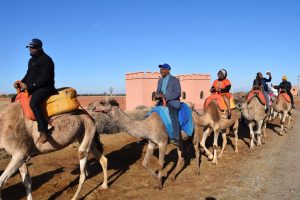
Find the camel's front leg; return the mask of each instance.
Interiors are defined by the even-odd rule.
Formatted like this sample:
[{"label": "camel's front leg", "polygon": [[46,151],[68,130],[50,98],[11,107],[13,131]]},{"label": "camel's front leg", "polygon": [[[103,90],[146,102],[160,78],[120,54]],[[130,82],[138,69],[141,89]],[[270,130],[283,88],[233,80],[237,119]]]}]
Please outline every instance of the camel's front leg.
[{"label": "camel's front leg", "polygon": [[[21,154],[16,154],[14,155],[13,155],[11,160],[10,162],[0,177],[0,200],[1,198],[1,189],[2,187],[5,183],[20,167],[24,162],[25,164],[25,155]],[[29,200],[29,198],[27,199]]]},{"label": "camel's front leg", "polygon": [[235,152],[238,153],[238,135],[239,121],[237,120],[234,125],[233,130],[235,137]]},{"label": "camel's front leg", "polygon": [[279,134],[280,135],[282,136],[283,134],[285,120],[287,116],[287,111],[284,111],[283,114],[281,121],[280,120],[281,128]]},{"label": "camel's front leg", "polygon": [[212,160],[213,158],[213,154],[206,148],[205,143],[209,133],[210,133],[211,129],[212,128],[208,127],[207,128],[204,132],[201,140],[200,145],[204,150],[207,155],[209,160]]},{"label": "camel's front leg", "polygon": [[217,156],[220,158],[222,158],[222,155],[224,151],[225,147],[227,143],[227,136],[226,132],[223,132],[222,135],[223,142],[222,143],[222,148],[220,154]]},{"label": "camel's front leg", "polygon": [[[217,149],[218,145],[217,141],[218,143],[218,138],[220,131],[221,130],[218,129],[214,130],[214,135],[213,150],[213,158],[212,163],[214,164],[218,164],[217,157]],[[225,136],[226,138],[226,135]]]},{"label": "camel's front leg", "polygon": [[251,122],[247,125],[249,126],[250,134],[250,149],[251,151],[254,147],[254,136],[253,127],[254,123],[252,122]]},{"label": "camel's front leg", "polygon": [[162,142],[158,144],[159,148],[159,153],[158,170],[158,185],[154,188],[161,189],[162,189],[162,173],[164,161],[165,154],[166,150],[167,142]]},{"label": "camel's front leg", "polygon": [[267,121],[266,119],[263,123],[262,128],[262,135],[263,137],[262,144],[265,144],[266,143],[267,133],[266,127],[267,125]]},{"label": "camel's front leg", "polygon": [[261,146],[261,134],[262,130],[263,120],[259,120],[261,121],[258,121],[257,126],[258,126],[257,130],[256,134],[257,132],[257,145],[260,146]]},{"label": "camel's front leg", "polygon": [[27,196],[27,200],[32,200],[32,193],[31,195],[32,187],[32,181],[29,173],[28,172],[27,165],[28,164],[24,163],[23,164],[19,169],[22,179],[24,185],[26,189]]}]

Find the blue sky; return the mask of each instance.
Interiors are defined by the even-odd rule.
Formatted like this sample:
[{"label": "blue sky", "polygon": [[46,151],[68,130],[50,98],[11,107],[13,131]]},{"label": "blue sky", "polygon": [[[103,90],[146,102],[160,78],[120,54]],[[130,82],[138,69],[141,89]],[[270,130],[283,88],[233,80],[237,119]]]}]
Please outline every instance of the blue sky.
[{"label": "blue sky", "polygon": [[257,72],[271,70],[273,77],[273,83],[279,83],[284,73],[294,85],[298,84],[297,77],[300,73],[300,0],[253,0],[249,1],[213,0],[109,0],[51,0],[46,1],[30,0],[11,0],[0,2],[0,37],[2,48],[0,48],[0,68],[1,72],[0,87],[0,93],[14,93],[12,85],[15,80],[23,78],[27,68],[29,53],[25,46],[33,38],[37,37],[43,41],[45,52],[53,58],[55,65],[56,87],[72,86],[77,89],[79,93],[99,93],[108,92],[109,87],[113,87],[115,93],[125,93],[125,74],[129,72],[146,71],[158,71],[157,64],[168,63],[173,67],[171,73],[175,75],[180,74],[198,73],[211,74],[212,80],[216,78],[217,71],[222,68],[227,69],[232,85],[232,91],[248,91]]}]

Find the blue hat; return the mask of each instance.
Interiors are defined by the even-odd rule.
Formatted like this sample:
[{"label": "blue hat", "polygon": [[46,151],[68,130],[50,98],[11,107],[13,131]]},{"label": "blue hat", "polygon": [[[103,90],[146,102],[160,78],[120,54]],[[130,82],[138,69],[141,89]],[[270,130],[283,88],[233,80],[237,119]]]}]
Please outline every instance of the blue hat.
[{"label": "blue hat", "polygon": [[26,48],[31,47],[42,47],[42,41],[36,38],[32,39],[26,47]]},{"label": "blue hat", "polygon": [[157,67],[161,68],[171,70],[171,68],[169,64],[165,63],[165,64],[160,65]]}]

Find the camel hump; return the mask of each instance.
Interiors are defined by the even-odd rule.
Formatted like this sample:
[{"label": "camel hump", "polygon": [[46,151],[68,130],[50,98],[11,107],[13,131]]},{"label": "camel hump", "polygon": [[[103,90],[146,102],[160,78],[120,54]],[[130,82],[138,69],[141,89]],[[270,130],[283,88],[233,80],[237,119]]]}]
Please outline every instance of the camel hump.
[{"label": "camel hump", "polygon": [[260,100],[259,101],[262,105],[266,105],[266,100],[262,91],[260,90],[253,90],[249,92],[247,96],[247,103],[248,103],[255,97],[256,97]]},{"label": "camel hump", "polygon": [[[44,110],[45,116],[50,117],[56,115],[65,113],[73,111],[78,109],[80,105],[80,104],[77,98],[77,93],[75,89],[68,87],[64,88],[57,89],[58,93],[59,94],[52,95],[48,98],[45,101],[42,105]],[[34,121],[36,120],[34,115],[31,109],[30,104],[31,96],[26,92],[21,92],[17,94],[16,100],[20,103],[22,108],[24,112],[25,117],[29,119]]]},{"label": "camel hump", "polygon": [[287,102],[288,103],[292,102],[291,101],[290,96],[286,93],[282,93],[278,95],[277,100],[278,102],[279,97],[283,97]]}]

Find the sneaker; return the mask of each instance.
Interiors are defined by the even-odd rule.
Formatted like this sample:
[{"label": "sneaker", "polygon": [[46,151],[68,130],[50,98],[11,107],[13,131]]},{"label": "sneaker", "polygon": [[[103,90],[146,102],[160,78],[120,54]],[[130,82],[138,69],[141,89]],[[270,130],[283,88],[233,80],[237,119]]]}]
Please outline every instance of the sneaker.
[{"label": "sneaker", "polygon": [[40,132],[40,136],[37,141],[37,143],[39,143],[43,144],[47,142],[47,134],[44,132]]}]

